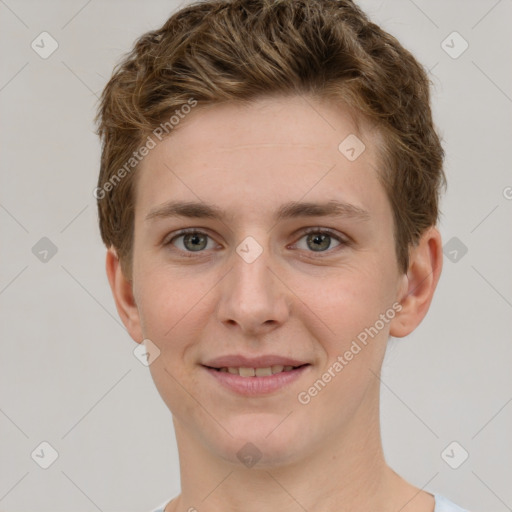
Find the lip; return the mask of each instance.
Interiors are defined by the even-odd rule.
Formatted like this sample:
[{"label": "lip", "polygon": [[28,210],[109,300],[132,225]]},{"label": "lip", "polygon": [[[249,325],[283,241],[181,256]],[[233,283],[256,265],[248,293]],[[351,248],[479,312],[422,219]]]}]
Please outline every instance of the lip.
[{"label": "lip", "polygon": [[203,366],[206,371],[223,386],[231,391],[244,396],[259,396],[269,394],[281,390],[295,381],[303,374],[309,370],[311,364],[306,364],[290,371],[277,373],[270,376],[254,377],[244,377],[226,372],[221,372],[215,369]]},{"label": "lip", "polygon": [[292,366],[301,366],[309,363],[308,362],[277,355],[266,355],[255,357],[249,357],[241,355],[227,355],[212,359],[202,364],[206,366],[215,368],[230,367],[263,368],[275,365]]}]

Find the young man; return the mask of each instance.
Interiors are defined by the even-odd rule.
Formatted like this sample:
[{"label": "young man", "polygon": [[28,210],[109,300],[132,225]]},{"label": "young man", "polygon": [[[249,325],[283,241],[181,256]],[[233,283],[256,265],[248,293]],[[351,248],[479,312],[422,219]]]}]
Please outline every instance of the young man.
[{"label": "young man", "polygon": [[384,461],[379,424],[379,375],[389,336],[402,337],[413,331],[427,314],[442,268],[442,245],[437,223],[439,190],[444,181],[442,148],[431,118],[428,80],[421,65],[391,36],[372,23],[350,0],[219,0],[191,4],[173,15],[162,28],[144,35],[115,70],[103,93],[98,117],[103,146],[97,194],[102,238],[108,247],[106,269],[118,311],[133,340],[146,346],[150,370],[160,395],[172,413],[180,459],[182,494],[156,510],[168,512],[286,511],[415,512],[462,511],[445,498],[418,489],[396,474]]}]

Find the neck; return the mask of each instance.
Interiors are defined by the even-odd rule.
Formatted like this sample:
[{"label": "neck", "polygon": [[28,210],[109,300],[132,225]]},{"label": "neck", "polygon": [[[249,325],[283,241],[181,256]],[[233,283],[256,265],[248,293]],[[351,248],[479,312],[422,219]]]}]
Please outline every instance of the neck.
[{"label": "neck", "polygon": [[414,495],[414,488],[408,484],[386,465],[384,458],[380,434],[378,397],[373,406],[361,408],[343,432],[333,432],[318,446],[309,446],[308,451],[287,464],[256,466],[249,468],[223,459],[208,449],[179,420],[173,418],[180,458],[181,483],[182,493],[166,510],[181,512],[198,510],[206,512],[263,512],[280,510],[284,512],[302,510],[327,512],[342,511],[360,512],[396,510]]}]

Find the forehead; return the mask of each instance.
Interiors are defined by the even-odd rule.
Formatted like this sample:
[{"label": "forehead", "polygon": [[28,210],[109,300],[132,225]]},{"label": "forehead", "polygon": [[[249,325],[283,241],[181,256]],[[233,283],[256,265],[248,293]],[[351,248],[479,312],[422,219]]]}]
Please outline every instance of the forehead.
[{"label": "forehead", "polygon": [[180,150],[188,153],[189,159],[200,155],[194,151],[199,145],[204,151],[214,148],[217,152],[258,148],[262,149],[276,147],[294,149],[306,148],[311,153],[324,154],[327,158],[333,151],[338,158],[339,144],[350,135],[371,144],[366,144],[366,157],[374,152],[376,144],[381,139],[377,130],[371,128],[369,123],[347,106],[341,104],[306,96],[267,96],[248,103],[230,102],[196,107],[175,124],[168,139],[174,139],[175,144],[168,140],[173,147],[173,151]]},{"label": "forehead", "polygon": [[378,209],[384,192],[378,178],[378,165],[377,150],[380,139],[379,134],[362,123],[356,123],[350,110],[303,96],[262,98],[250,104],[227,103],[198,107],[184,118],[170,136],[158,143],[142,161],[138,170],[136,197],[136,217],[145,216],[151,208],[172,198],[197,201],[202,200],[241,210],[261,211],[267,207],[271,209],[286,195],[288,199],[313,201],[334,199],[354,203],[364,209]]}]

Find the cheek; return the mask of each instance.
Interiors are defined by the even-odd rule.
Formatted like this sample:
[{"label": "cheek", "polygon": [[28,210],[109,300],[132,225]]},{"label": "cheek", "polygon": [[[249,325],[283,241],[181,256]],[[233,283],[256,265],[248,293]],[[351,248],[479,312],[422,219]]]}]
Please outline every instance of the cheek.
[{"label": "cheek", "polygon": [[[390,279],[376,263],[367,266],[367,271],[361,269],[343,272],[340,269],[340,276],[324,282],[323,293],[316,294],[316,299],[308,304],[312,311],[317,312],[328,330],[323,330],[327,335],[318,337],[327,356],[325,371],[329,369],[341,377],[337,379],[339,384],[350,381],[354,386],[358,387],[373,377],[369,369],[377,373],[385,353],[390,324],[395,312],[392,307],[393,300]],[[332,365],[340,356],[342,359],[343,371],[335,371]]]},{"label": "cheek", "polygon": [[368,270],[360,268],[340,268],[338,273],[333,272],[331,278],[327,277],[317,282],[317,293],[307,292],[308,301],[312,311],[319,312],[321,317],[334,333],[331,334],[344,337],[355,334],[354,330],[366,327],[369,321],[373,324],[386,307],[386,297],[390,296],[387,283],[380,277],[375,265],[368,265]]},{"label": "cheek", "polygon": [[157,387],[164,386],[161,392],[165,392],[170,400],[176,393],[180,393],[179,383],[189,381],[192,377],[188,372],[196,360],[197,341],[201,339],[207,329],[207,323],[211,317],[211,299],[207,293],[211,286],[206,279],[191,280],[190,276],[179,276],[178,272],[165,271],[146,275],[140,290],[141,309],[139,307],[144,336],[152,341],[160,348],[160,356],[149,366]]},{"label": "cheek", "polygon": [[154,273],[151,277],[146,274],[146,279],[140,290],[141,308],[141,319],[144,335],[155,343],[160,348],[160,354],[149,367],[153,381],[160,395],[170,410],[182,417],[194,416],[196,407],[193,400],[188,399],[185,389],[195,389],[192,375],[187,363],[192,361],[194,341],[200,338],[200,333],[204,328],[200,321],[204,314],[202,309],[206,302],[199,299],[205,294],[190,285],[190,279],[185,283],[176,278]]},{"label": "cheek", "polygon": [[[187,320],[187,315],[192,315],[200,305],[197,291],[192,290],[190,284],[190,278],[185,281],[174,275],[170,277],[171,273],[156,273],[146,274],[142,280],[142,284],[139,288],[139,310],[145,336],[151,339],[158,340],[164,347],[168,342],[168,340],[176,338],[176,332],[183,328],[182,323]],[[198,304],[193,310],[194,304]]]},{"label": "cheek", "polygon": [[[391,315],[387,316],[387,321],[380,320],[381,314],[385,314],[391,306],[386,299],[388,291],[382,280],[378,281],[374,272],[353,274],[332,283],[318,300],[317,304],[310,307],[319,312],[322,318],[329,327],[329,335],[319,339],[326,356],[316,381],[310,383],[312,387],[305,391],[312,396],[318,392],[318,398],[314,398],[317,407],[321,408],[326,414],[333,414],[333,421],[344,421],[353,415],[369,390],[378,384],[377,378],[386,350]],[[342,415],[338,417],[340,409],[344,411]]]}]

